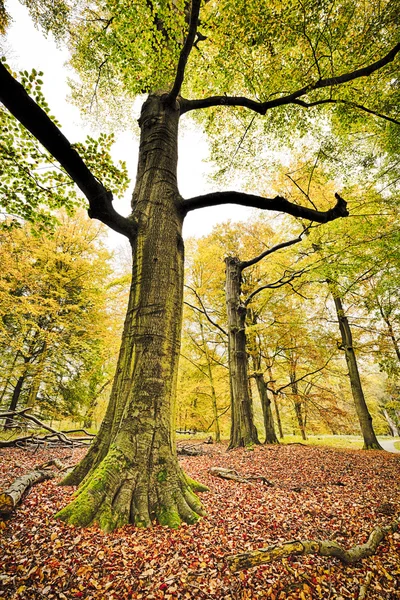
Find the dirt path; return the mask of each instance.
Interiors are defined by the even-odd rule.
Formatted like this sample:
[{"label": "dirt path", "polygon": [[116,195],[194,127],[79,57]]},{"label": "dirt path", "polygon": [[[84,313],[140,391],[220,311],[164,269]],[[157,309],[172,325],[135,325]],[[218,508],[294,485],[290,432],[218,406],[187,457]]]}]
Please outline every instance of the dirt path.
[{"label": "dirt path", "polygon": [[396,449],[394,444],[396,440],[392,441],[394,440],[387,439],[383,440],[379,440],[379,442],[384,449],[385,450],[389,452],[396,453],[400,453],[400,450]]}]

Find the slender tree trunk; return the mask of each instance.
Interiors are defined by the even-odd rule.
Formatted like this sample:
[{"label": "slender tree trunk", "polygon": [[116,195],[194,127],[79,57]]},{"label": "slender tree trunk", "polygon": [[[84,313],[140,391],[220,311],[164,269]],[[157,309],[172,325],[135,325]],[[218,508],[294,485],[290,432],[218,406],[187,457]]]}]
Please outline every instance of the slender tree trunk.
[{"label": "slender tree trunk", "polygon": [[[25,373],[20,375],[14,388],[10,404],[9,403],[8,411],[15,411],[17,407],[22,389],[25,379]],[[12,419],[6,418],[4,426],[4,430],[10,429],[12,426]]]},{"label": "slender tree trunk", "polygon": [[385,312],[384,311],[381,305],[378,302],[379,309],[382,317],[387,327],[390,339],[391,339],[398,361],[400,362],[400,349],[399,344],[394,332],[392,324],[389,318]]},{"label": "slender tree trunk", "polygon": [[11,379],[12,375],[14,369],[20,353],[21,352],[17,351],[13,359],[13,361],[8,371],[8,375],[4,384],[4,385],[0,398],[0,407],[2,403],[7,390],[7,388],[10,384]]},{"label": "slender tree trunk", "polygon": [[[271,401],[268,394],[267,384],[266,384],[262,370],[262,363],[260,346],[257,342],[256,335],[253,333],[248,336],[248,344],[250,348],[250,355],[252,359],[254,372],[253,376],[256,382],[257,388],[262,406],[265,434],[265,444],[279,444],[278,440],[276,436],[272,411]],[[257,325],[257,316],[252,310],[248,310],[249,319],[252,325]]]},{"label": "slender tree trunk", "polygon": [[205,338],[203,325],[200,319],[200,324],[201,336],[204,349],[204,353],[206,358],[207,366],[207,371],[210,385],[212,405],[212,408],[215,426],[215,440],[218,444],[221,440],[221,437],[218,412],[217,401],[212,370],[208,347]]},{"label": "slender tree trunk", "polygon": [[225,259],[226,265],[226,301],[228,320],[228,349],[231,397],[231,429],[229,449],[251,445],[259,443],[257,430],[254,424],[253,409],[249,391],[248,364],[248,358],[246,348],[246,335],[245,330],[246,308],[240,303],[241,281],[241,270],[240,261],[236,258],[229,257]]},{"label": "slender tree trunk", "polygon": [[47,343],[44,341],[42,349],[40,353],[38,363],[34,374],[32,374],[32,383],[29,391],[26,405],[29,407],[33,407],[36,403],[37,397],[43,377],[44,368],[47,355]]},{"label": "slender tree trunk", "polygon": [[299,397],[297,379],[296,371],[296,367],[295,363],[291,359],[290,368],[290,380],[293,397],[294,406],[296,419],[299,427],[302,439],[305,441],[307,440],[305,424],[305,417],[303,414],[303,410],[302,403]]},{"label": "slender tree trunk", "polygon": [[394,437],[398,437],[399,435],[399,430],[396,424],[388,413],[386,409],[385,408],[382,412],[389,427],[391,436]]},{"label": "slender tree trunk", "polygon": [[273,416],[272,411],[271,401],[268,395],[267,386],[262,373],[258,371],[254,375],[256,382],[261,402],[263,413],[265,432],[265,444],[279,444],[275,431]]},{"label": "slender tree trunk", "polygon": [[106,381],[100,388],[96,393],[94,389],[95,385],[90,386],[90,390],[91,398],[86,412],[84,416],[83,425],[84,428],[90,428],[92,427],[94,411],[95,411],[99,398],[107,386],[112,382],[112,378]]},{"label": "slender tree trunk", "polygon": [[336,294],[332,292],[341,335],[342,343],[341,347],[344,351],[350,380],[352,393],[359,422],[364,442],[364,449],[382,449],[376,437],[372,423],[372,418],[369,412],[365,399],[359,374],[357,362],[354,350],[351,329],[347,318],[345,315],[340,297]]},{"label": "slender tree trunk", "polygon": [[269,364],[267,367],[268,372],[269,380],[268,384],[272,391],[273,398],[273,402],[276,415],[278,428],[279,432],[279,436],[282,440],[284,436],[282,425],[279,408],[277,400],[277,394],[275,390],[275,381],[273,377],[272,370],[271,366]]},{"label": "slender tree trunk", "polygon": [[59,513],[59,517],[72,524],[85,525],[96,522],[106,531],[130,523],[148,527],[155,518],[161,524],[177,527],[181,521],[194,522],[202,512],[201,505],[193,490],[206,489],[188,478],[179,466],[176,453],[174,414],[183,302],[183,243],[181,235],[183,218],[176,179],[177,152],[178,108],[165,105],[159,96],[150,96],[143,106],[140,120],[141,138],[137,179],[132,202],[134,215],[138,224],[137,235],[132,243],[133,259],[131,288],[118,363],[109,405],[98,435],[85,458],[65,480],[66,485],[82,483],[74,501]]}]

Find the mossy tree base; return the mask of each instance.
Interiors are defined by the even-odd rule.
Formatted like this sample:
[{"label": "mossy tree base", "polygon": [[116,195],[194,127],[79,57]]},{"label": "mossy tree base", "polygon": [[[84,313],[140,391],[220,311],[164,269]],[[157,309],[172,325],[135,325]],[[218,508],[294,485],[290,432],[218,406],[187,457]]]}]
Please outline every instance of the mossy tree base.
[{"label": "mossy tree base", "polygon": [[70,524],[77,526],[88,526],[97,523],[103,530],[108,532],[127,524],[134,524],[141,527],[148,527],[155,521],[162,525],[177,528],[182,522],[195,523],[204,513],[200,501],[193,491],[206,491],[207,488],[186,476],[173,456],[165,460],[158,460],[151,471],[134,463],[116,446],[112,445],[107,455],[95,470],[86,478],[78,489],[72,502],[55,516]]}]

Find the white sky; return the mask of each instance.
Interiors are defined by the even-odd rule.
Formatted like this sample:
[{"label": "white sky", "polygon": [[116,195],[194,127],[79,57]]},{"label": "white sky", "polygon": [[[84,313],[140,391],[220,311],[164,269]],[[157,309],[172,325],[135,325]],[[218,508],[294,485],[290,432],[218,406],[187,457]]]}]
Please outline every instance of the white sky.
[{"label": "white sky", "polygon": [[[82,141],[90,131],[89,127],[81,121],[78,108],[66,102],[69,91],[67,82],[68,72],[65,66],[69,53],[58,48],[51,36],[45,37],[34,28],[26,8],[16,0],[9,0],[5,5],[12,18],[12,23],[3,50],[10,65],[16,70],[30,70],[34,68],[44,72],[44,81],[43,90],[51,111],[62,125],[63,132],[71,142]],[[216,187],[207,180],[207,166],[205,162],[208,152],[206,138],[199,129],[186,126],[180,136],[178,174],[180,193],[187,198],[210,192]],[[186,217],[184,227],[184,237],[207,235],[216,223],[229,219],[236,220],[245,219],[250,216],[252,209],[231,205],[196,210]],[[130,131],[115,135],[117,140],[113,152],[114,159],[122,159],[126,161],[131,179],[129,191],[124,199],[114,201],[115,208],[124,215],[129,214],[130,198],[136,172],[138,141]],[[123,242],[122,236],[110,230],[109,239],[110,246],[117,246]]]}]

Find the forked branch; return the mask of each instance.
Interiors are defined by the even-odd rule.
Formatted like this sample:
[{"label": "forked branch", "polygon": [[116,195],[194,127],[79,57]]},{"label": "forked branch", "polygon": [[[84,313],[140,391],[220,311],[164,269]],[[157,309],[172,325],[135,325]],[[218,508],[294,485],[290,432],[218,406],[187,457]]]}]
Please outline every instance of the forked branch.
[{"label": "forked branch", "polygon": [[187,36],[178,61],[176,76],[174,84],[171,90],[167,96],[167,102],[174,102],[180,92],[184,78],[185,70],[189,56],[195,42],[200,8],[201,0],[192,0],[191,14],[190,18],[188,35]]},{"label": "forked branch", "polygon": [[61,165],[87,198],[89,202],[88,214],[92,218],[98,219],[111,228],[129,238],[133,237],[135,233],[135,226],[133,222],[117,213],[112,204],[113,197],[111,192],[104,187],[91,172],[81,157],[60,130],[39,105],[29,96],[24,88],[11,74],[4,65],[0,64],[0,100],[11,113],[48,151]]}]

